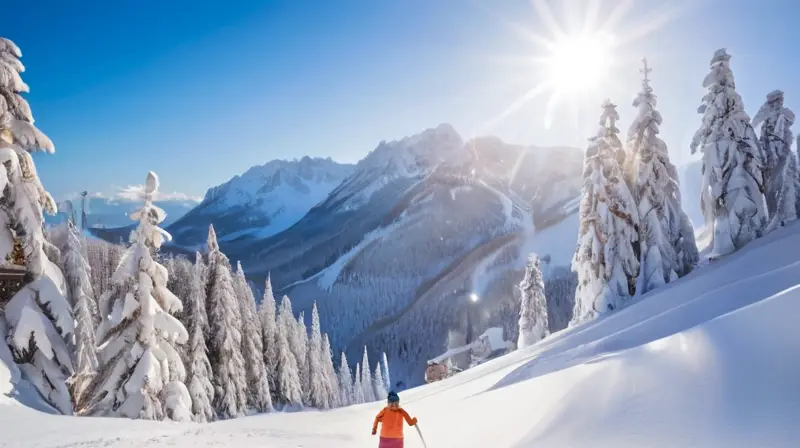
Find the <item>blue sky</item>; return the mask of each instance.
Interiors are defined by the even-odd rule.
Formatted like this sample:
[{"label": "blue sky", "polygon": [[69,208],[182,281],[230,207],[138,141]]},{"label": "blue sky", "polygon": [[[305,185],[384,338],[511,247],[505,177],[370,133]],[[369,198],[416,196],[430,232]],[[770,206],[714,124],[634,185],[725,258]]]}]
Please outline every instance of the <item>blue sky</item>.
[{"label": "blue sky", "polygon": [[[688,159],[688,141],[700,122],[696,110],[704,91],[701,85],[712,52],[721,46],[729,49],[738,87],[752,116],[770,90],[784,89],[789,107],[800,104],[796,60],[800,31],[793,22],[800,11],[800,2],[788,0],[741,1],[705,0],[636,0],[611,33],[620,37],[651,30],[615,48],[612,78],[599,89],[556,109],[549,129],[543,124],[547,97],[537,97],[500,122],[492,120],[541,79],[541,71],[517,61],[521,58],[543,54],[543,50],[515,30],[523,28],[544,37],[553,36],[529,0],[476,0],[206,1],[172,0],[108,1],[6,0],[2,8],[5,19],[1,33],[21,46],[30,92],[27,96],[39,127],[56,142],[56,154],[34,156],[45,187],[57,198],[81,190],[110,193],[121,187],[142,182],[148,169],[160,173],[164,190],[202,196],[206,189],[269,159],[320,156],[346,162],[358,161],[382,139],[393,140],[448,121],[466,138],[478,134],[493,134],[513,143],[583,146],[594,130],[602,97],[611,97],[620,107],[623,133],[634,111],[630,102],[638,87],[638,60],[646,54],[653,68],[652,77],[664,119],[662,134],[678,162]],[[591,0],[549,1],[554,15],[567,32],[579,25]],[[599,1],[599,24],[623,0]]]}]

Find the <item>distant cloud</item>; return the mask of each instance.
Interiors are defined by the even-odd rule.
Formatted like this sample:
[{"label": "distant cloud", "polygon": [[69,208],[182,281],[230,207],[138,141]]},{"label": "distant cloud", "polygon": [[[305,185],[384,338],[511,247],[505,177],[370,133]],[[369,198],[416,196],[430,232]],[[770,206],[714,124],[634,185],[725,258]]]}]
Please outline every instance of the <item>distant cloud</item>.
[{"label": "distant cloud", "polygon": [[[87,195],[88,198],[94,198],[107,199],[112,201],[119,200],[139,202],[142,197],[143,185],[130,185],[122,188],[117,187],[115,194],[108,194],[100,192],[89,192]],[[202,197],[193,196],[179,192],[157,192],[155,201],[170,201],[178,202],[182,201],[189,202],[196,202],[198,203],[202,201]],[[65,195],[64,200],[78,200],[82,197],[80,192],[76,192]]]}]

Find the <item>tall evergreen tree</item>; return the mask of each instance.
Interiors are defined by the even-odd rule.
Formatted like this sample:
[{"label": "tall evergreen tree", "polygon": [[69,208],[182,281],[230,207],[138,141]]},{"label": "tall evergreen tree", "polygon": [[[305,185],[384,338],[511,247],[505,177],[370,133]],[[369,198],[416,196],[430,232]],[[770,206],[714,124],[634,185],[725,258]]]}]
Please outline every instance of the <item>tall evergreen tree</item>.
[{"label": "tall evergreen tree", "polygon": [[619,131],[614,124],[619,118],[614,104],[607,101],[603,105],[603,111],[600,121],[601,128],[597,136],[591,139],[585,156],[583,196],[580,207],[580,223],[577,249],[572,261],[572,269],[577,273],[579,282],[576,293],[572,324],[618,308],[630,297],[635,294],[636,279],[639,273],[638,216],[635,202],[623,178],[615,149],[609,142]]},{"label": "tall evergreen tree", "polygon": [[185,384],[185,367],[174,345],[187,343],[188,331],[171,313],[182,311],[182,302],[167,288],[168,276],[166,268],[155,261],[153,255],[170,236],[157,226],[166,218],[165,212],[152,203],[158,188],[158,177],[150,171],[143,189],[144,205],[130,216],[140,224],[131,234],[132,246],[124,253],[113,278],[114,287],[100,298],[100,308],[103,316],[107,316],[98,329],[97,337],[100,342],[100,361],[102,368],[92,385],[93,398],[87,409],[88,414],[162,420],[167,417],[176,420],[189,420],[191,416],[191,399]]},{"label": "tall evergreen tree", "polygon": [[709,89],[698,111],[703,114],[702,125],[695,134],[690,147],[693,154],[699,149],[703,154],[703,175],[701,203],[707,226],[712,235],[712,257],[724,256],[740,248],[762,235],[767,222],[767,216],[764,200],[764,174],[765,160],[741,98],[736,91],[733,75],[729,65],[730,57],[724,48],[716,51],[711,61],[711,70],[702,84]]},{"label": "tall evergreen tree", "polygon": [[10,137],[18,148],[27,152],[40,150],[50,153],[54,153],[54,146],[50,139],[35,126],[31,109],[28,103],[21,95],[28,92],[29,88],[20,75],[25,69],[20,60],[22,54],[19,48],[10,40],[0,37],[0,129]]},{"label": "tall evergreen tree", "polygon": [[21,94],[28,92],[28,87],[20,77],[25,68],[20,61],[21,53],[18,47],[8,39],[0,38],[0,260],[5,266],[26,270],[25,284],[0,311],[0,316],[4,315],[8,328],[6,341],[14,358],[23,374],[34,386],[44,399],[62,413],[69,414],[74,410],[65,378],[74,371],[66,340],[73,338],[74,326],[71,306],[67,298],[66,284],[59,268],[49,260],[45,252],[47,245],[43,230],[43,210],[53,216],[56,212],[56,204],[40,182],[30,151],[41,150],[52,153],[54,149],[52,142],[35,127],[30,107]]},{"label": "tall evergreen tree", "polygon": [[278,395],[277,369],[278,363],[277,330],[276,307],[276,302],[273,293],[269,274],[267,277],[264,294],[258,310],[258,317],[261,322],[263,354],[265,364],[270,388],[270,392],[273,397]]},{"label": "tall evergreen tree", "polygon": [[349,365],[345,353],[341,351],[341,359],[338,374],[338,381],[340,396],[340,402],[341,406],[348,406],[355,403],[353,385],[353,381]]},{"label": "tall evergreen tree", "polygon": [[220,251],[214,228],[210,225],[208,240],[208,282],[206,286],[207,308],[209,322],[208,353],[213,373],[213,380],[215,389],[213,406],[218,417],[223,419],[243,416],[247,409],[247,377],[244,359],[242,353],[242,330],[243,324],[238,300],[236,295],[228,258]]},{"label": "tall evergreen tree", "polygon": [[333,356],[329,339],[327,334],[322,334],[322,352],[321,356],[325,374],[326,387],[331,407],[336,407],[340,406],[340,393],[338,379],[333,363]]},{"label": "tall evergreen tree", "polygon": [[362,374],[361,365],[357,363],[355,372],[353,388],[353,399],[352,404],[361,404],[366,402],[364,386],[362,382],[363,375]]},{"label": "tall evergreen tree", "polygon": [[214,394],[213,375],[207,347],[205,337],[209,330],[208,318],[206,308],[206,295],[207,269],[200,253],[198,251],[194,265],[189,302],[184,313],[188,325],[189,341],[187,349],[187,385],[192,401],[192,412],[195,421],[204,422],[213,420],[215,416],[213,406]]},{"label": "tall evergreen tree", "polygon": [[366,345],[364,348],[361,365],[361,375],[360,380],[363,393],[364,401],[368,402],[377,401],[374,393],[372,375],[369,366],[369,362]]},{"label": "tall evergreen tree", "polygon": [[629,148],[631,148],[631,162],[632,192],[637,203],[640,223],[639,228],[639,238],[641,250],[639,292],[643,293],[676,279],[682,267],[679,262],[677,248],[671,240],[671,235],[679,233],[680,227],[672,230],[672,224],[679,223],[679,219],[672,219],[673,212],[681,213],[680,206],[677,200],[679,190],[677,180],[674,176],[676,170],[669,160],[666,145],[658,136],[660,125],[662,121],[661,114],[655,109],[656,98],[649,83],[649,68],[644,60],[642,89],[632,104],[639,110],[629,130]]},{"label": "tall evergreen tree", "polygon": [[288,296],[284,296],[282,300],[277,319],[278,325],[276,336],[276,344],[278,353],[277,362],[277,383],[279,392],[277,396],[278,401],[284,404],[292,406],[298,406],[302,404],[302,392],[297,362],[289,339],[296,339],[296,324],[293,315],[291,303]]},{"label": "tall evergreen tree", "polygon": [[[798,174],[795,178],[795,183],[794,181],[795,189],[795,195],[796,201],[795,206],[798,213],[798,217],[800,218],[800,168],[798,170]],[[800,136],[797,136],[797,142],[795,151],[793,154],[795,161],[795,166],[800,167],[800,140]]]},{"label": "tall evergreen tree", "polygon": [[312,312],[312,323],[311,336],[309,342],[307,360],[308,360],[309,380],[308,392],[310,405],[318,409],[327,409],[331,407],[329,388],[328,381],[323,360],[323,345],[318,312],[316,302],[314,302]]},{"label": "tall evergreen tree", "polygon": [[303,393],[303,401],[304,405],[311,406],[310,390],[310,383],[311,375],[308,362],[309,343],[308,332],[304,320],[304,312],[301,312],[297,319],[295,328],[296,332],[296,336],[294,342],[294,350],[298,364],[298,370],[300,379],[301,389]]},{"label": "tall evergreen tree", "polygon": [[795,118],[794,113],[784,106],[784,95],[782,91],[776,90],[767,95],[766,100],[754,117],[752,123],[754,127],[761,126],[760,144],[764,154],[765,162],[765,198],[770,221],[769,227],[773,228],[797,219],[798,211],[796,206],[797,198],[795,184],[797,180],[797,161],[791,150],[793,138],[791,127]]},{"label": "tall evergreen tree", "polygon": [[381,370],[381,366],[380,363],[376,363],[375,370],[374,368],[373,385],[374,395],[376,400],[381,400],[387,397],[388,394]]},{"label": "tall evergreen tree", "polygon": [[388,360],[385,351],[382,355],[383,369],[383,376],[386,386],[386,391],[391,391],[392,389]]},{"label": "tall evergreen tree", "polygon": [[530,254],[527,261],[524,277],[518,286],[521,299],[519,326],[519,333],[517,347],[521,349],[532,345],[542,339],[548,334],[547,301],[545,297],[545,288],[540,267],[539,257],[535,254]]},{"label": "tall evergreen tree", "polygon": [[261,322],[257,315],[254,295],[247,281],[240,262],[238,263],[235,281],[235,287],[240,305],[240,312],[242,316],[242,353],[245,359],[250,360],[246,365],[248,389],[248,404],[260,412],[272,411],[272,402],[269,387],[269,381],[265,363],[261,362],[264,353],[262,335]]},{"label": "tall evergreen tree", "polygon": [[62,248],[64,273],[66,277],[68,294],[72,302],[75,319],[75,347],[73,359],[76,373],[69,379],[69,385],[74,402],[79,413],[88,398],[87,391],[99,368],[94,322],[98,313],[97,306],[91,286],[90,271],[82,241],[74,224],[70,220],[67,224],[66,240]]}]

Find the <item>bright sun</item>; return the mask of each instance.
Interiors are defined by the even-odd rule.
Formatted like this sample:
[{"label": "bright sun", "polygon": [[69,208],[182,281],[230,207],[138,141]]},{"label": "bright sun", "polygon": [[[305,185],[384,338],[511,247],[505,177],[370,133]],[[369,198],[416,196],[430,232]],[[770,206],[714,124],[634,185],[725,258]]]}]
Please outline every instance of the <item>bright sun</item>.
[{"label": "bright sun", "polygon": [[545,61],[545,67],[547,71],[547,83],[560,94],[573,94],[596,90],[608,77],[612,62],[612,55],[613,37],[606,34],[582,34],[574,36],[566,36],[552,45],[552,53]]},{"label": "bright sun", "polygon": [[[475,133],[491,133],[493,128],[527,104],[545,97],[543,119],[544,128],[550,128],[557,112],[564,105],[566,110],[560,112],[574,121],[586,107],[596,108],[602,96],[617,81],[611,74],[617,69],[631,71],[643,55],[626,54],[626,45],[640,40],[680,15],[684,9],[695,2],[665,2],[655,11],[645,19],[623,24],[623,20],[628,14],[634,2],[628,0],[615,2],[613,7],[603,8],[600,0],[562,2],[551,0],[529,0],[535,11],[537,19],[535,30],[513,20],[503,20],[510,31],[518,35],[531,44],[522,55],[511,55],[499,58],[513,65],[504,73],[524,73],[532,83],[526,91],[522,91],[506,108],[479,126]],[[564,21],[557,20],[549,3],[563,5]]]}]

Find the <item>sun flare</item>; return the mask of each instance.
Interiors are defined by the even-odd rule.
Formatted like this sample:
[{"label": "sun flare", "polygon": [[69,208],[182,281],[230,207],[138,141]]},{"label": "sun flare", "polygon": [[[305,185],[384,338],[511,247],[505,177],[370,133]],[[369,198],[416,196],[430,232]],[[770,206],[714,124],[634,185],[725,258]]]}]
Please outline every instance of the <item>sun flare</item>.
[{"label": "sun flare", "polygon": [[[666,2],[645,17],[625,22],[634,4],[632,0],[622,0],[605,9],[599,0],[562,2],[543,0],[529,0],[538,18],[532,27],[513,20],[500,19],[508,30],[522,38],[528,45],[525,53],[498,57],[505,64],[511,64],[509,72],[519,71],[527,74],[530,85],[502,110],[478,126],[475,133],[488,133],[529,104],[544,99],[543,126],[548,130],[558,115],[577,123],[580,115],[587,107],[596,108],[604,92],[615,86],[618,81],[612,74],[616,69],[630,70],[629,66],[637,65],[643,55],[631,53],[629,46],[657,30],[680,15],[695,2],[689,0]],[[564,16],[558,21],[550,3],[561,5]]]},{"label": "sun flare", "polygon": [[547,79],[546,83],[551,85],[554,90],[561,94],[569,94],[582,93],[595,90],[607,80],[612,63],[613,36],[598,33],[596,34],[582,34],[574,36],[566,36],[553,44],[552,52],[545,62],[547,73]]}]

